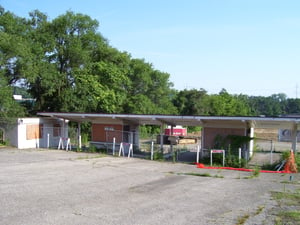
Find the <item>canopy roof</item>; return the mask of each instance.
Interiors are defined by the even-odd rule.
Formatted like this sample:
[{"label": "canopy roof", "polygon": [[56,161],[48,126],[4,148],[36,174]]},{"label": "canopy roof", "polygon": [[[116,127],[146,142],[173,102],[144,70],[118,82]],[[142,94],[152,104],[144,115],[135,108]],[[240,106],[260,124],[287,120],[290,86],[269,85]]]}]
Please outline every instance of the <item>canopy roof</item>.
[{"label": "canopy roof", "polygon": [[190,116],[168,115],[152,115],[130,114],[113,114],[91,113],[68,113],[46,112],[41,112],[37,115],[58,118],[78,122],[106,123],[120,123],[125,124],[148,125],[161,125],[163,124],[175,126],[177,125],[188,126],[222,127],[239,128],[253,127],[256,128],[275,128],[290,129],[296,126],[298,127],[300,123],[300,117],[295,116],[269,117],[253,117],[231,116]]}]

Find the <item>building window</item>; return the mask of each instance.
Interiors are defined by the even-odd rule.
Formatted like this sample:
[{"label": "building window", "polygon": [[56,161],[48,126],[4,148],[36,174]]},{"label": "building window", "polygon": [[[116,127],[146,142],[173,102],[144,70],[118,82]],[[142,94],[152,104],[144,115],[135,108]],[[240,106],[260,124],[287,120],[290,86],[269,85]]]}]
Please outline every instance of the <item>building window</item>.
[{"label": "building window", "polygon": [[29,124],[31,125],[26,125],[26,139],[28,140],[37,139],[41,139],[43,136],[43,124]]},{"label": "building window", "polygon": [[60,124],[54,124],[53,129],[53,135],[54,137],[58,137],[61,136],[61,128]]},{"label": "building window", "polygon": [[104,130],[107,131],[114,131],[115,130],[114,127],[105,127]]}]

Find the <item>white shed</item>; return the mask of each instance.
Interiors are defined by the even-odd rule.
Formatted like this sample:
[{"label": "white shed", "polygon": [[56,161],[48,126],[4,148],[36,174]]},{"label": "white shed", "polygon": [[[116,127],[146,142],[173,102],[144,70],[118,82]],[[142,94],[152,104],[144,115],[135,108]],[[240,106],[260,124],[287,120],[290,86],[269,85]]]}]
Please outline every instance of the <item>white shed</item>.
[{"label": "white shed", "polygon": [[33,148],[40,148],[57,147],[59,144],[60,138],[64,138],[64,139],[68,138],[68,122],[62,119],[52,118],[18,118],[15,124],[10,125],[5,128],[5,139],[9,145],[16,147],[20,149]]}]

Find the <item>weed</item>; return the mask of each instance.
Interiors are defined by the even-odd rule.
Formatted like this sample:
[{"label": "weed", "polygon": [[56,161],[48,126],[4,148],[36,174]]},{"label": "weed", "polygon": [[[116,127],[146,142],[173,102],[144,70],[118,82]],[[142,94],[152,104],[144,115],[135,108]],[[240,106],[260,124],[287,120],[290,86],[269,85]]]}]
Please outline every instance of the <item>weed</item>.
[{"label": "weed", "polygon": [[95,153],[97,150],[96,146],[92,145],[90,146],[89,147],[88,151],[92,153]]},{"label": "weed", "polygon": [[212,177],[211,174],[207,173],[199,173],[190,172],[186,173],[182,173],[182,175],[188,175],[195,176],[208,177]]},{"label": "weed", "polygon": [[254,177],[258,177],[260,174],[260,167],[256,166],[253,171],[253,175]]},{"label": "weed", "polygon": [[259,176],[260,174],[260,167],[258,167],[256,166],[254,170],[253,168],[252,174],[253,175],[244,177],[244,179],[251,179]]},{"label": "weed", "polygon": [[259,206],[256,211],[255,214],[256,215],[260,214],[263,210],[265,207],[263,206]]}]

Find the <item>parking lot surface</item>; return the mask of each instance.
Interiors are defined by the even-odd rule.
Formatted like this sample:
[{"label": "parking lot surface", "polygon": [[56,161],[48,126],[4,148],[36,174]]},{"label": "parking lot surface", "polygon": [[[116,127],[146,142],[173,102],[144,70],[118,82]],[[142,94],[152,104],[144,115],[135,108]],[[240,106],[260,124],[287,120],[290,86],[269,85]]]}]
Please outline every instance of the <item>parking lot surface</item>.
[{"label": "parking lot surface", "polygon": [[[261,173],[258,177],[250,179],[243,179],[251,176],[251,172],[244,172],[224,170],[211,170],[199,169],[194,165],[151,161],[141,159],[106,156],[96,154],[69,152],[57,150],[21,150],[5,148],[0,148],[0,218],[1,224],[53,225],[82,224],[199,224],[236,224],[238,219],[245,214],[250,215],[245,224],[272,224],[273,219],[270,211],[277,203],[271,199],[270,191],[278,190],[279,191],[298,188],[285,182],[290,179],[290,175]],[[299,173],[292,176],[295,181],[299,180]],[[263,209],[257,214],[258,208]]]}]

